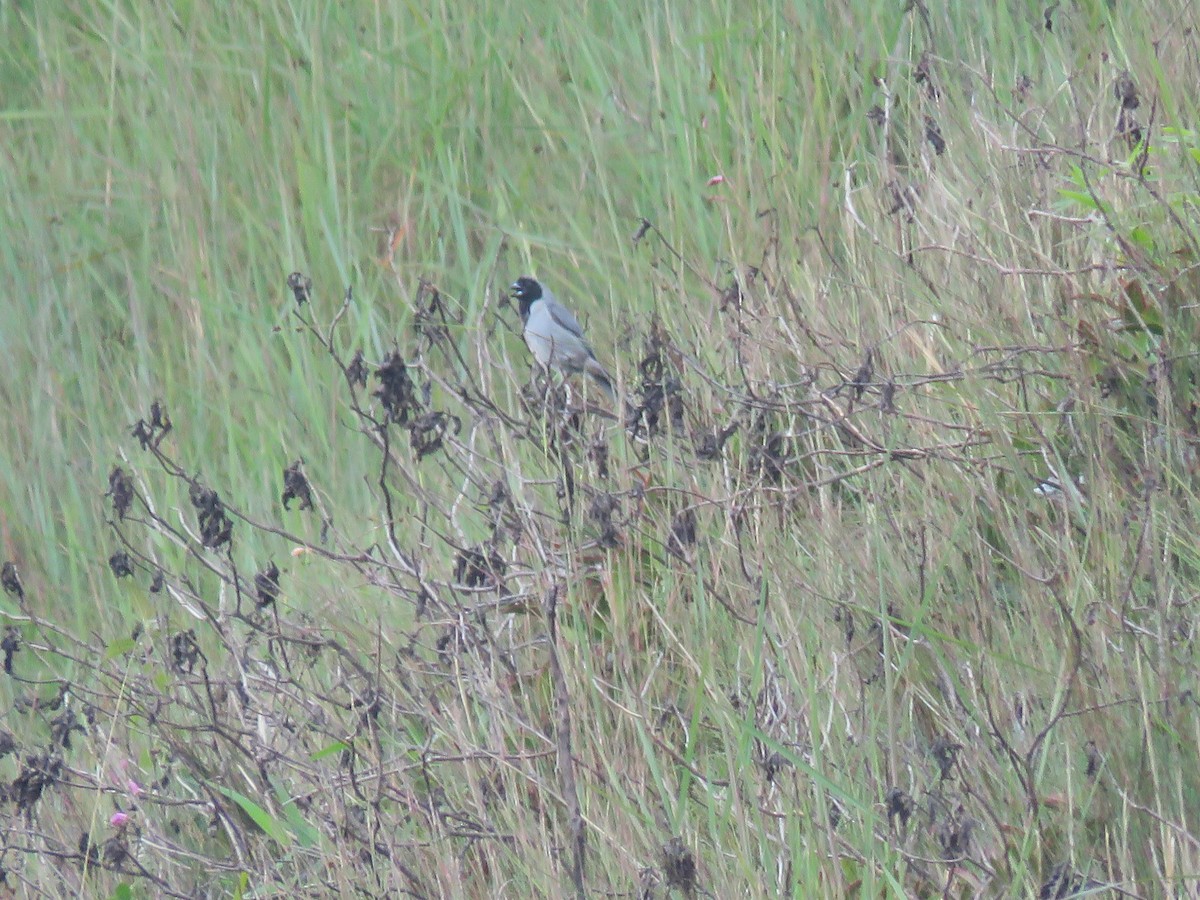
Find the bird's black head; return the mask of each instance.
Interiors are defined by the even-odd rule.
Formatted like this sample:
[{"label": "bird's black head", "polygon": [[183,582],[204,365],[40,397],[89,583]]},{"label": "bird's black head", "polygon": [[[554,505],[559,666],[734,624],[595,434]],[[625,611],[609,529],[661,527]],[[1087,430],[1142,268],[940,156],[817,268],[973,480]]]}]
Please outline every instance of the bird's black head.
[{"label": "bird's black head", "polygon": [[522,276],[511,286],[511,296],[518,300],[518,308],[523,322],[528,316],[533,303],[541,299],[543,295],[543,289],[540,283],[534,278]]}]

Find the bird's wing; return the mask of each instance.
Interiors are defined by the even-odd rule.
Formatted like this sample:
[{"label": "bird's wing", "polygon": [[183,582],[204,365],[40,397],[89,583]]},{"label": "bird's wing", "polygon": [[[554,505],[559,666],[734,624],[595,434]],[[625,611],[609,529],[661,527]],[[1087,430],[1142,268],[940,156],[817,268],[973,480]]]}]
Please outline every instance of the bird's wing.
[{"label": "bird's wing", "polygon": [[583,338],[583,331],[575,316],[569,309],[546,292],[543,298],[545,306],[555,323],[579,338]]}]

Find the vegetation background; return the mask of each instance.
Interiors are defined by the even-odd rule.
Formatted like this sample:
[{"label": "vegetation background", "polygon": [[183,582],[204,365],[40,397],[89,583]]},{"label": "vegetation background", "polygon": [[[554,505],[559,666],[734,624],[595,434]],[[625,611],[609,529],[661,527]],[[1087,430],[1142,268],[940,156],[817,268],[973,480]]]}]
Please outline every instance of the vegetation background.
[{"label": "vegetation background", "polygon": [[[3,272],[0,493],[4,825],[0,885],[16,896],[806,897],[1197,896],[1200,860],[1197,686],[1197,362],[1200,22],[1191,0],[964,3],[561,3],[77,2],[0,4],[0,266]],[[505,286],[534,273],[574,307],[623,389],[618,409],[533,370]]]}]

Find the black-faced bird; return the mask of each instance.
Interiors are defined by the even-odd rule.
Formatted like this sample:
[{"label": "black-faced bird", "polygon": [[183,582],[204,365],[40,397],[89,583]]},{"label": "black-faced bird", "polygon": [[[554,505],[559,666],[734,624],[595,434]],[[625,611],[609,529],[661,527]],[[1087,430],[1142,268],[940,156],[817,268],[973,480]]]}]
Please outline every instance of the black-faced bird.
[{"label": "black-faced bird", "polygon": [[555,369],[566,374],[584,373],[593,379],[606,393],[611,400],[615,400],[616,394],[613,379],[597,359],[589,343],[584,339],[582,329],[573,313],[536,279],[521,276],[511,287],[523,324],[523,337],[532,354],[542,367]]}]

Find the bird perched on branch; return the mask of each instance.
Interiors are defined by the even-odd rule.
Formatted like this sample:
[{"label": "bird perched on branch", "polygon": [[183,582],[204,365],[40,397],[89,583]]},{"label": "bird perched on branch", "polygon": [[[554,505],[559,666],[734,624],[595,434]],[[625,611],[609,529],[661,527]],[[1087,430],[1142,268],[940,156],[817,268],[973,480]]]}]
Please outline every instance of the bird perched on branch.
[{"label": "bird perched on branch", "polygon": [[535,279],[530,277],[521,277],[511,287],[522,320],[524,340],[538,363],[545,368],[554,368],[566,374],[584,373],[591,377],[606,393],[612,401],[616,396],[613,379],[597,359],[591,347],[584,338],[582,329],[573,313]]}]

